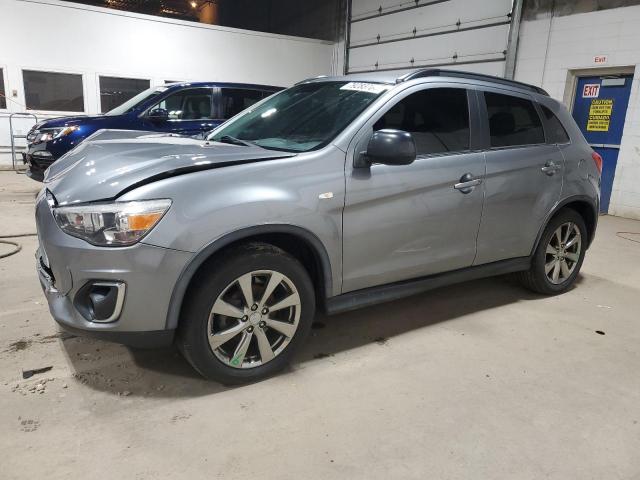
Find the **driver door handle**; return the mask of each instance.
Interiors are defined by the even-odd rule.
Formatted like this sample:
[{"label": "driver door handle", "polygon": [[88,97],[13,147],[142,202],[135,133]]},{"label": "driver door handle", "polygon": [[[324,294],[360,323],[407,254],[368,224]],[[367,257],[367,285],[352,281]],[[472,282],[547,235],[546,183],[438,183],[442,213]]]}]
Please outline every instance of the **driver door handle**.
[{"label": "driver door handle", "polygon": [[454,184],[454,188],[464,194],[467,194],[473,191],[475,187],[482,183],[482,179],[474,177],[471,173],[465,173],[460,179],[458,183]]}]

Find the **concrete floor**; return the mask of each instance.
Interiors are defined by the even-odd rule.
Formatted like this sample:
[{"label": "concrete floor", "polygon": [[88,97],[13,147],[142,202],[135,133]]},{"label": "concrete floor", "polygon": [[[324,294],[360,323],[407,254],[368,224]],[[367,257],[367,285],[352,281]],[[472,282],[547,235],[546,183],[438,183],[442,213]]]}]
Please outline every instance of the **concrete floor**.
[{"label": "concrete floor", "polygon": [[[190,478],[361,479],[640,479],[640,244],[615,236],[618,231],[640,232],[640,222],[602,216],[595,244],[589,251],[576,289],[557,297],[538,297],[503,278],[471,282],[348,314],[316,319],[320,324],[290,370],[268,381],[230,389],[200,379],[174,350],[133,352],[124,347],[60,334],[49,315],[34,270],[35,237],[22,238],[23,252],[0,261],[0,440],[2,478],[163,479]],[[0,234],[33,232],[33,197],[40,185],[12,172],[0,172]],[[52,365],[52,371],[22,381],[21,370]],[[42,394],[30,390],[46,380]]]}]

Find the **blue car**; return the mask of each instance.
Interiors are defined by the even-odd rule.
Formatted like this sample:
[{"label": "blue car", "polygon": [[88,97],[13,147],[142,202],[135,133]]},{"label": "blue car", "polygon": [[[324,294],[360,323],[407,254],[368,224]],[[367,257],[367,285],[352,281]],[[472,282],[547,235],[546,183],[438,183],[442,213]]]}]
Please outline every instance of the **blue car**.
[{"label": "blue car", "polygon": [[192,83],[177,83],[148,89],[135,96],[116,108],[102,115],[63,117],[47,120],[36,124],[27,135],[27,150],[23,155],[24,160],[28,165],[27,175],[38,182],[43,180],[45,170],[54,162],[96,131],[102,129],[136,130],[174,133],[189,136],[200,135],[214,128],[251,105],[283,88],[280,87],[246,84],[196,82]]}]

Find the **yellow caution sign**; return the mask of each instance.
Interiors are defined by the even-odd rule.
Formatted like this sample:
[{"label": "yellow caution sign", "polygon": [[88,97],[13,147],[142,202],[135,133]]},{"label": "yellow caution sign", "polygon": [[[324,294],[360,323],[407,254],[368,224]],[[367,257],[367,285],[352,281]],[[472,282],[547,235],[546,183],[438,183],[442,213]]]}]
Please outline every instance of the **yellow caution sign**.
[{"label": "yellow caution sign", "polygon": [[611,117],[613,109],[613,99],[593,99],[590,106],[587,127],[587,131],[598,131],[605,132],[609,131]]}]

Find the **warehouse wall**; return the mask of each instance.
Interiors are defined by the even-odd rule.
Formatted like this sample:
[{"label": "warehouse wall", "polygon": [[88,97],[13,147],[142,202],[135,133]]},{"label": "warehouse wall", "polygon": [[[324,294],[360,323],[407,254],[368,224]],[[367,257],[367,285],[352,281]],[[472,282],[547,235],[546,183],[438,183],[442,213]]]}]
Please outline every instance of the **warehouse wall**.
[{"label": "warehouse wall", "polygon": [[610,204],[609,213],[632,218],[640,219],[640,5],[558,17],[547,13],[546,18],[521,22],[515,79],[544,87],[555,98],[564,102],[570,109],[573,98],[573,71],[597,68],[594,56],[607,56],[607,63],[599,66],[609,68],[635,66],[635,73],[631,95],[627,112]]},{"label": "warehouse wall", "polygon": [[[0,0],[0,67],[4,72],[4,87],[8,98],[7,109],[0,110],[0,148],[9,145],[7,113],[25,110],[22,69],[83,74],[85,113],[99,113],[98,75],[149,79],[153,84],[163,84],[165,80],[196,80],[246,82],[288,86],[305,77],[334,73],[337,67],[335,45],[329,42],[242,30],[150,16],[52,0]],[[59,116],[60,112],[34,112],[41,116]],[[30,125],[23,121],[20,128],[23,132]]]}]

